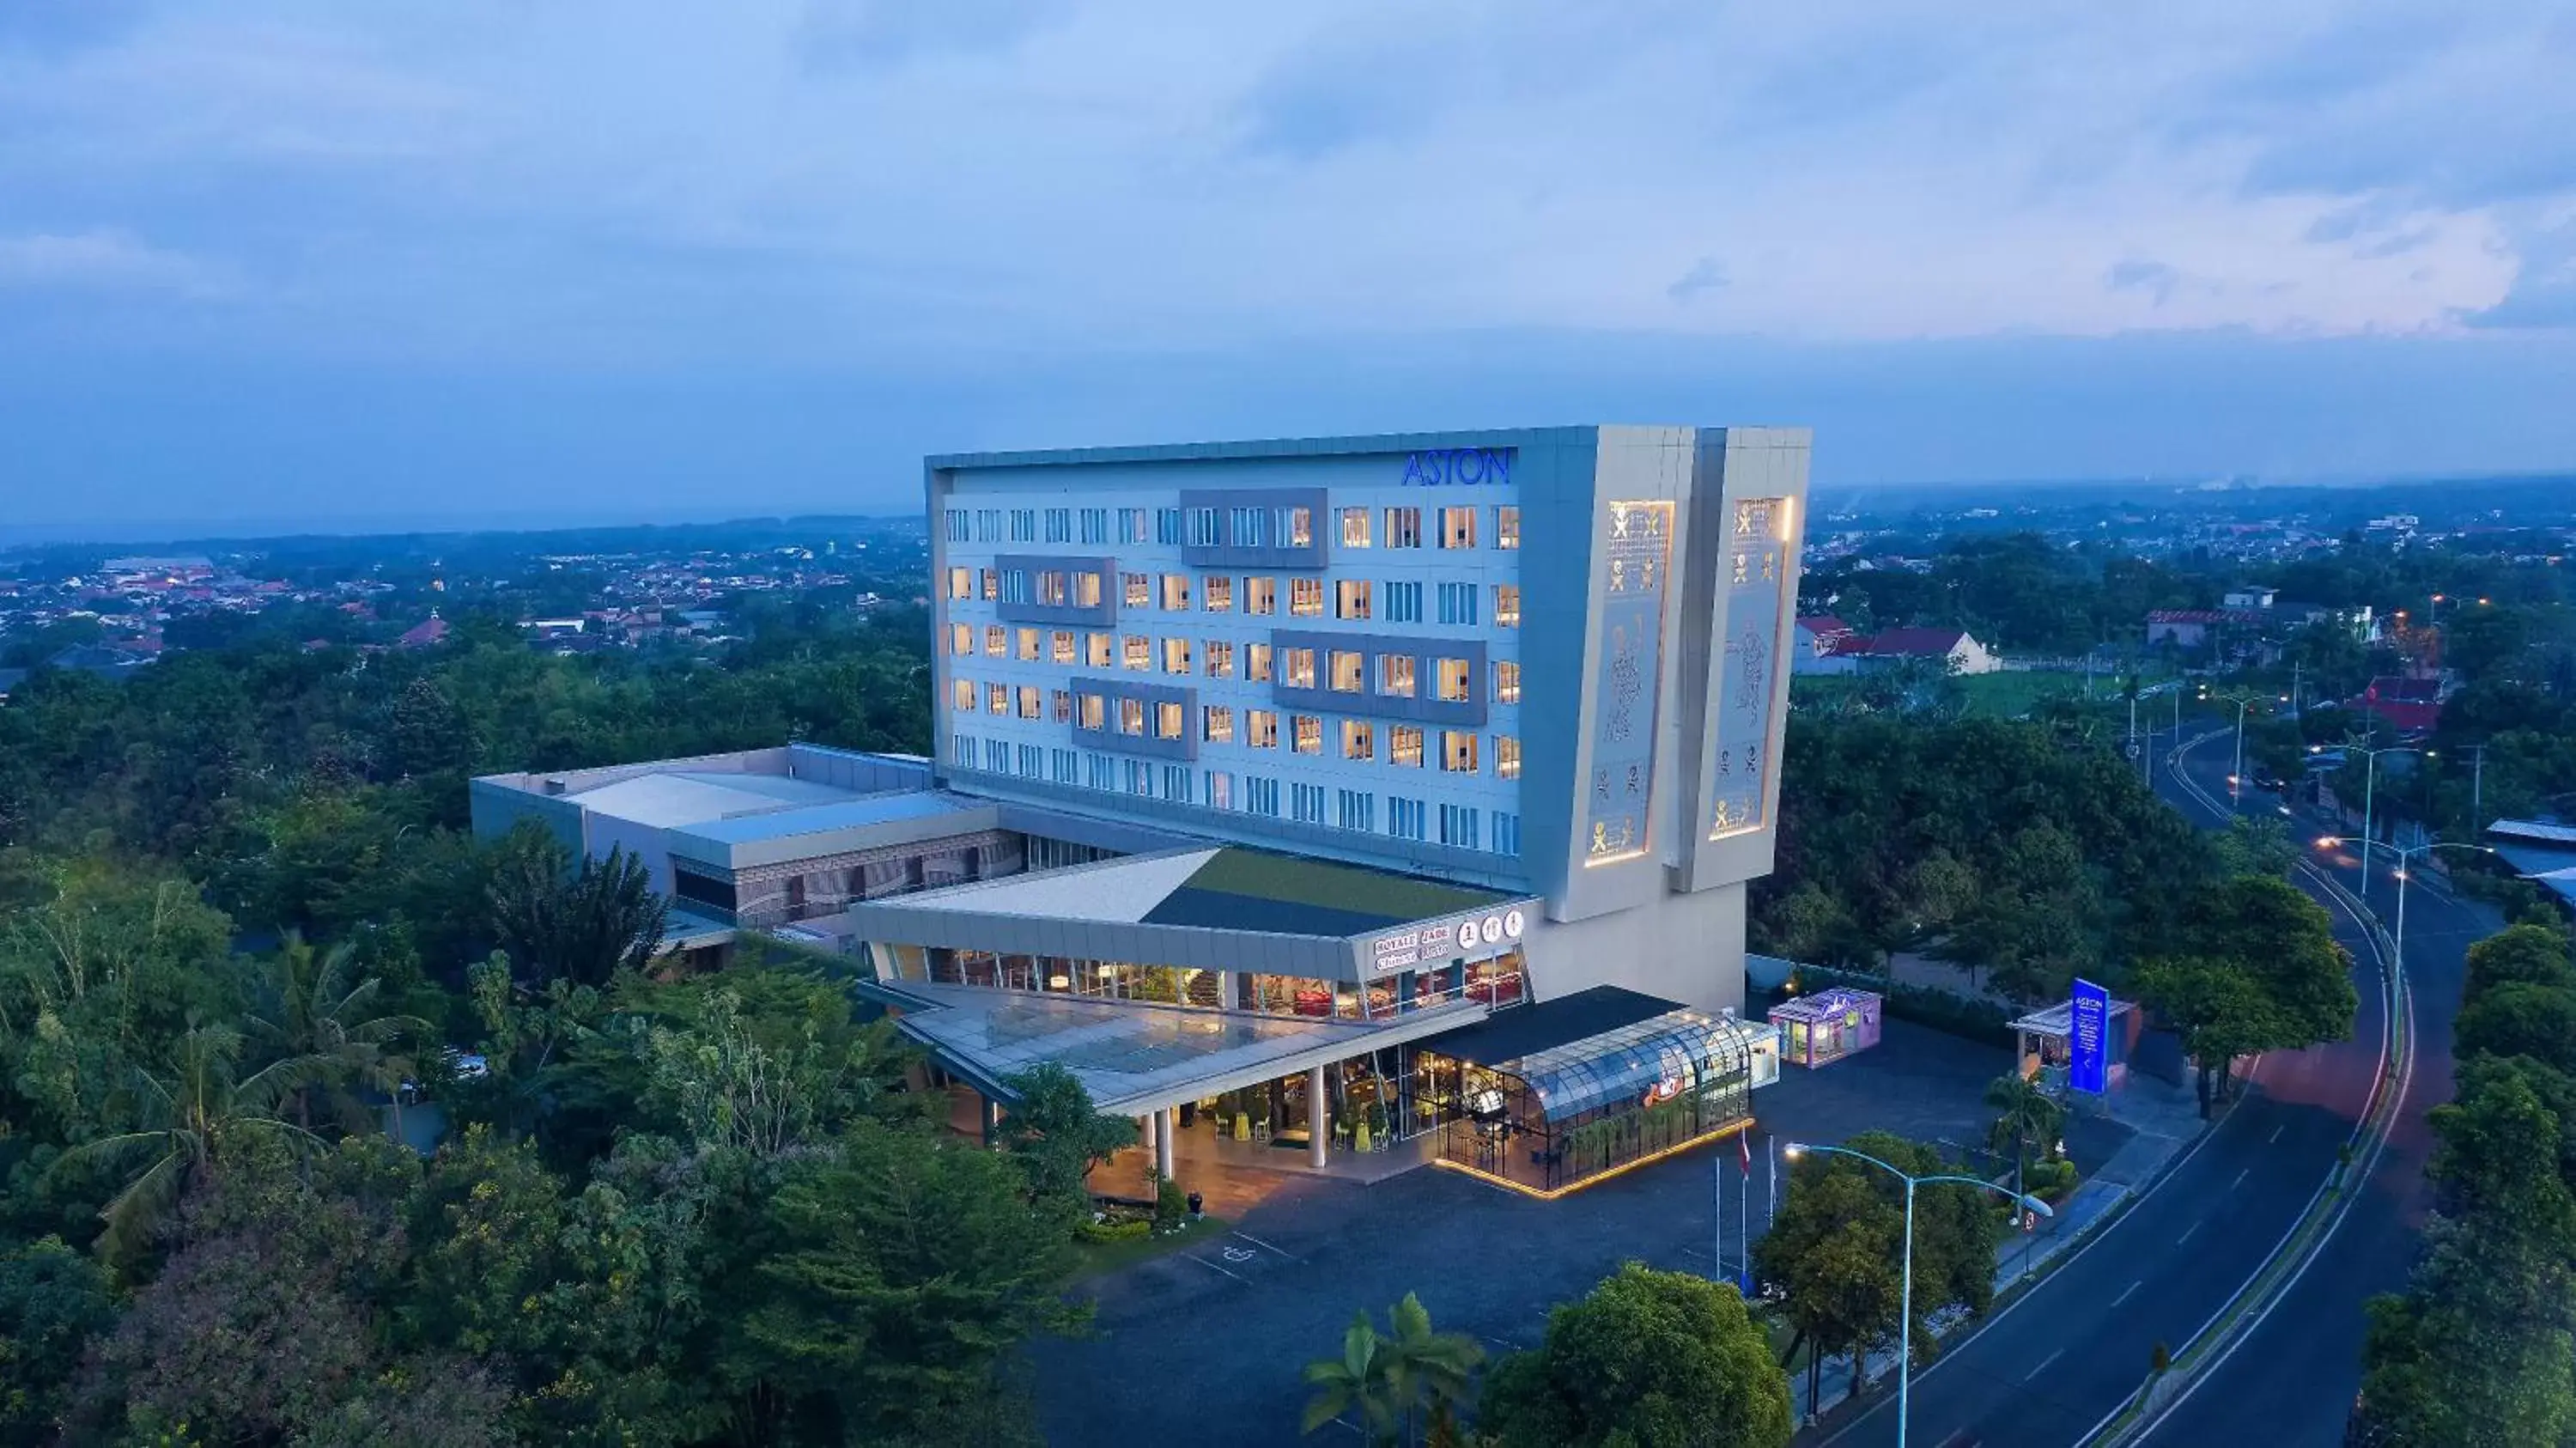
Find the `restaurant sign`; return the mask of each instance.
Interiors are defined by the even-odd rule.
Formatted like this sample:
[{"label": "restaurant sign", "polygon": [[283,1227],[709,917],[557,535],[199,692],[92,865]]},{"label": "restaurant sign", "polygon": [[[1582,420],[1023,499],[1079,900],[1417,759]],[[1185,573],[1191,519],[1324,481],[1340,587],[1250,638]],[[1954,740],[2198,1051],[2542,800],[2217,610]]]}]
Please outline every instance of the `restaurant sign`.
[{"label": "restaurant sign", "polygon": [[1508,909],[1427,924],[1371,938],[1367,951],[1369,968],[1374,974],[1406,970],[1426,963],[1439,964],[1455,958],[1496,953],[1519,940],[1526,925],[1523,910],[1517,906]]}]

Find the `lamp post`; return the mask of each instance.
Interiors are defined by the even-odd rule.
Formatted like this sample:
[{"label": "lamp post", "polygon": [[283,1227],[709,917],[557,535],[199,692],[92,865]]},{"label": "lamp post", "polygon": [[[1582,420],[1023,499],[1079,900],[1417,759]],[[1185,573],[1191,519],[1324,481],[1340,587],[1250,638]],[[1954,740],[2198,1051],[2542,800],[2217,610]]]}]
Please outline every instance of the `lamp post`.
[{"label": "lamp post", "polygon": [[[2393,947],[2399,960],[2403,962],[2407,896],[2412,874],[2406,863],[2414,856],[2441,849],[2457,849],[2493,854],[2494,850],[2489,847],[2461,842],[2429,841],[2420,845],[2396,850],[2400,860],[2395,873],[2398,884],[2397,908],[2393,939]],[[2326,836],[2319,840],[2319,846],[2329,848],[2349,842],[2342,837]]]},{"label": "lamp post", "polygon": [[2398,745],[2373,748],[2365,744],[2348,742],[2343,748],[2348,752],[2360,752],[2366,756],[2365,816],[2362,840],[2361,876],[2363,897],[2367,897],[2372,849],[2374,838],[2375,775],[2376,759],[2382,754],[2409,754],[2423,752],[2415,746]]},{"label": "lamp post", "polygon": [[2238,714],[2235,728],[2234,765],[2229,780],[2231,789],[2230,802],[2232,812],[2240,810],[2244,767],[2243,754],[2243,736],[2246,713],[2255,703],[2264,701],[2268,696],[2248,692],[2237,694],[2222,694],[2214,696],[2221,700],[2238,704]]},{"label": "lamp post", "polygon": [[[1905,1226],[1900,1315],[1900,1373],[1897,1445],[1903,1448],[1907,1441],[1910,1383],[1911,1274],[1915,1196],[1918,1185],[1945,1182],[1965,1184],[2015,1200],[2018,1206],[2053,1218],[2053,1209],[2035,1197],[2014,1193],[1975,1177],[1952,1174],[1913,1175],[1879,1158],[1844,1147],[1790,1142],[1783,1149],[1792,1160],[1807,1152],[1847,1156],[1889,1172],[1905,1183]],[[1856,1379],[1860,1374],[1860,1363],[1855,1363]]]}]

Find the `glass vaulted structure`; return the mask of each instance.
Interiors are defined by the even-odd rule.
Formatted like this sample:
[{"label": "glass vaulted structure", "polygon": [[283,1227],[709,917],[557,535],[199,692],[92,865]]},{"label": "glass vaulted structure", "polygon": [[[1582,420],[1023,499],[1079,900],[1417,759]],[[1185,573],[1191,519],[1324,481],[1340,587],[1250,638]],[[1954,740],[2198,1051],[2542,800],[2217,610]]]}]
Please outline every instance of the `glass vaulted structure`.
[{"label": "glass vaulted structure", "polygon": [[1641,1162],[1743,1126],[1751,1120],[1751,1091],[1758,1073],[1777,1074],[1778,1060],[1770,1028],[1689,1010],[1671,1010],[1559,1043],[1509,1039],[1512,1033],[1467,1032],[1417,1048],[1414,1075],[1415,1096],[1442,1122],[1438,1160],[1537,1194],[1556,1195]]}]

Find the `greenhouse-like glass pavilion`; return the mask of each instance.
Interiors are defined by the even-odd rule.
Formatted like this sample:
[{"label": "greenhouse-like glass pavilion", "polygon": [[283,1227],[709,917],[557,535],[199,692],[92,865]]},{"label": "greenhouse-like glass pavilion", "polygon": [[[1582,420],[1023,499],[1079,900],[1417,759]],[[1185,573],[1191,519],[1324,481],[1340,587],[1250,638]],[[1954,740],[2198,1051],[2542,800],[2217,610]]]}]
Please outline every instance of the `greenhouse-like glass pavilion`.
[{"label": "greenhouse-like glass pavilion", "polygon": [[1534,1194],[1552,1196],[1751,1124],[1751,1090],[1778,1077],[1777,1034],[1770,1027],[1700,1012],[1644,994],[1605,986],[1514,1011],[1417,1046],[1413,1074],[1415,1099],[1440,1122],[1437,1162]]}]

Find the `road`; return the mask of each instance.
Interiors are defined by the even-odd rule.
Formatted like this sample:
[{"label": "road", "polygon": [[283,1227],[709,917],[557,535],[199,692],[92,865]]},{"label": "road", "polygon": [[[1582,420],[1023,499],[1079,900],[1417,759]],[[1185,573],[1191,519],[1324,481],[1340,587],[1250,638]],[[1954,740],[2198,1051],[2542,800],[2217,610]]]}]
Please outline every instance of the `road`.
[{"label": "road", "polygon": [[[2145,1377],[2157,1344],[2177,1350],[2218,1312],[2289,1234],[2366,1108],[2383,1049],[2384,1010],[2372,951],[2357,921],[2336,908],[2337,937],[2355,954],[2362,1006],[2351,1041],[2263,1058],[2252,1090],[2224,1123],[2194,1146],[2165,1181],[2037,1288],[1914,1376],[1910,1440],[1925,1445],[1974,1440],[1982,1448],[2068,1448],[2128,1399]],[[1898,1440],[1894,1394],[1884,1388],[1865,1416],[1816,1441],[1842,1448],[1872,1448]],[[2159,771],[2158,790],[2198,822],[2214,825],[2224,819]],[[2223,1428],[2201,1442],[2255,1441]],[[2211,750],[2222,797],[2227,763]],[[2220,1393],[2212,1391],[2206,1408],[2224,1412]],[[2230,1373],[2254,1361],[2240,1353]]]},{"label": "road", "polygon": [[[2267,1448],[2338,1448],[2359,1379],[2365,1300],[2376,1293],[2401,1289],[2413,1258],[2428,1199],[2422,1174],[2433,1143],[2426,1113],[2451,1097],[2451,1036],[2464,976],[2466,948],[2502,926],[2493,909],[2467,903],[2421,880],[2407,899],[2405,951],[2418,1054],[2410,1089],[2391,1128],[2388,1148],[2341,1227],[2309,1268],[2229,1357],[2140,1441],[2161,1448],[2224,1442],[2260,1442]],[[2384,920],[2396,919],[2394,860],[2375,851],[2368,900]],[[2362,883],[2357,852],[2319,849],[2309,855],[2357,891]],[[2212,748],[2210,761],[2222,799],[2225,768]],[[2271,812],[2278,803],[2267,798],[2248,806]],[[2308,823],[2311,838],[2331,827]]]}]

